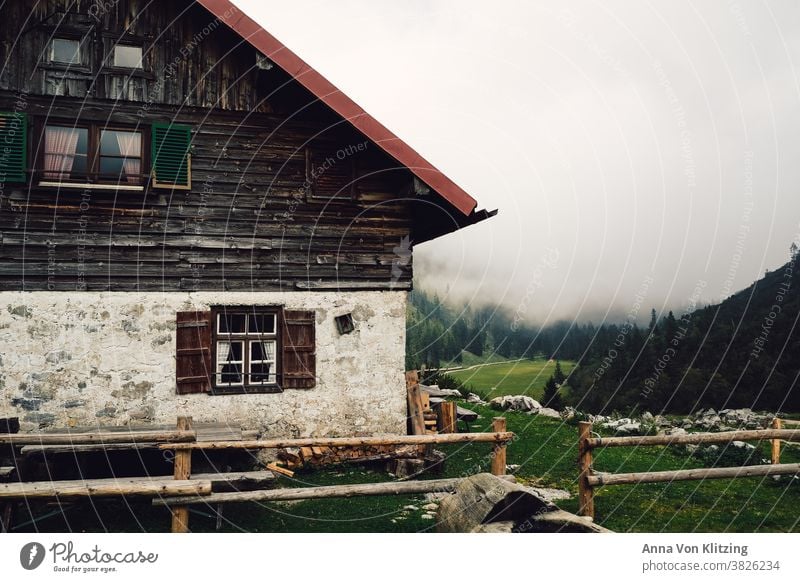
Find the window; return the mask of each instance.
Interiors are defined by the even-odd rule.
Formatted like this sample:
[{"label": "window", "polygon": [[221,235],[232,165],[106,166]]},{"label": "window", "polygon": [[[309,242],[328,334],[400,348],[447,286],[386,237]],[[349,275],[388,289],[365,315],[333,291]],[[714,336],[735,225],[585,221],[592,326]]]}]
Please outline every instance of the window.
[{"label": "window", "polygon": [[215,320],[215,350],[216,354],[214,384],[215,388],[253,387],[276,386],[278,381],[277,358],[278,349],[277,320],[277,311],[260,308],[249,308],[245,310],[232,310],[224,308],[214,312]]},{"label": "window", "polygon": [[55,63],[74,65],[79,65],[82,63],[80,41],[73,39],[54,38],[50,40],[49,49],[49,61]]},{"label": "window", "polygon": [[44,127],[41,185],[57,185],[61,186],[94,184],[111,185],[120,188],[142,189],[143,177],[143,145],[144,141],[142,131],[119,128],[107,128],[99,125],[75,126],[49,124]]},{"label": "window", "polygon": [[308,389],[316,387],[315,311],[290,310],[272,306],[226,307],[204,311],[178,312],[176,323],[176,390],[178,394],[211,393],[215,394],[272,393],[290,389]]},{"label": "window", "polygon": [[141,69],[143,53],[141,46],[115,45],[113,51],[113,66],[118,67],[134,69]]}]

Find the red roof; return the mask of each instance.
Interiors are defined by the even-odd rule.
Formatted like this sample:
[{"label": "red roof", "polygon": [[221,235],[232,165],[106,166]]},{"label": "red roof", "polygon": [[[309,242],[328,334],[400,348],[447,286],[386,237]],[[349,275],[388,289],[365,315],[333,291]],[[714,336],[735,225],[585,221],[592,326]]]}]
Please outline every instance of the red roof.
[{"label": "red roof", "polygon": [[228,0],[198,0],[198,2],[263,54],[289,74],[313,94],[414,174],[466,216],[470,216],[478,203],[473,198],[407,144],[365,111],[303,60]]}]

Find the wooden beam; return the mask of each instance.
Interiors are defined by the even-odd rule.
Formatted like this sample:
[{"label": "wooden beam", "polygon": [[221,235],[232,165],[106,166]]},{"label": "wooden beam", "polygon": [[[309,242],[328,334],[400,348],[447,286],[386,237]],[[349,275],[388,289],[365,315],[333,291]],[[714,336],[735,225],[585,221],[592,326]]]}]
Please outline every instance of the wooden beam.
[{"label": "wooden beam", "polygon": [[[771,442],[771,463],[776,465],[780,463],[780,453],[781,441],[778,439],[773,439]],[[782,422],[780,418],[774,417],[772,423],[772,429],[778,430],[782,429]]]},{"label": "wooden beam", "polygon": [[[506,441],[501,441],[494,444],[491,462],[491,473],[496,476],[501,476],[506,474],[506,465],[507,461],[506,448]],[[492,429],[494,433],[501,434],[506,432],[506,419],[503,417],[494,417],[492,424]]]},{"label": "wooden beam", "polygon": [[[409,495],[432,492],[452,492],[464,478],[417,481],[402,481],[381,483],[278,489],[261,491],[226,493],[221,493],[204,496],[190,496],[175,498],[154,499],[152,503],[157,506],[188,505],[245,502],[253,502],[284,501],[326,498],[337,498],[358,496]],[[514,477],[503,477],[509,479]]]},{"label": "wooden beam", "polygon": [[359,447],[364,446],[445,444],[475,442],[485,442],[496,443],[514,440],[514,432],[492,432],[490,433],[467,433],[428,435],[392,435],[369,437],[317,437],[294,439],[270,439],[247,441],[196,442],[180,443],[165,443],[158,446],[162,449],[186,450],[203,449],[271,449],[276,448],[321,446],[338,447]]},{"label": "wooden beam", "polygon": [[800,463],[793,464],[761,465],[737,467],[706,468],[668,471],[615,474],[597,474],[587,478],[591,486],[653,483],[690,480],[720,479],[764,476],[800,473]]},{"label": "wooden beam", "polygon": [[625,446],[654,446],[684,444],[727,443],[734,441],[765,440],[778,439],[790,441],[800,441],[800,429],[762,429],[760,430],[730,431],[718,433],[697,433],[678,435],[639,436],[623,437],[598,437],[587,439],[587,445],[591,448]]},{"label": "wooden beam", "polygon": [[452,434],[457,433],[457,406],[455,402],[449,401],[443,401],[438,406],[438,419],[437,428],[440,434]]},{"label": "wooden beam", "polygon": [[420,391],[419,380],[417,371],[408,371],[406,374],[407,398],[408,404],[408,412],[410,420],[411,431],[413,435],[425,435],[424,411]]},{"label": "wooden beam", "polygon": [[209,495],[212,491],[211,481],[201,480],[175,480],[167,478],[127,478],[123,479],[107,479],[60,481],[20,482],[0,484],[0,499],[45,498],[57,498],[102,497],[131,495],[154,496],[195,495]]},{"label": "wooden beam", "polygon": [[[191,475],[191,464],[192,450],[176,450],[174,458],[174,478],[176,481],[189,480]],[[189,530],[189,511],[188,507],[182,506],[177,506],[172,509],[172,524],[171,531],[174,533],[187,533]],[[189,431],[192,427],[192,418],[187,416],[179,416],[177,420],[177,427],[179,431]]]},{"label": "wooden beam", "polygon": [[594,502],[594,490],[591,484],[591,478],[593,460],[592,449],[588,443],[590,439],[593,426],[591,422],[585,422],[583,421],[578,423],[579,434],[578,451],[579,479],[578,483],[579,489],[579,502],[578,515],[594,519],[595,515]]},{"label": "wooden beam", "polygon": [[196,431],[171,430],[173,431],[133,431],[114,433],[103,432],[83,433],[36,433],[0,434],[0,445],[22,446],[27,445],[86,445],[102,443],[129,443],[190,442],[196,439]]},{"label": "wooden beam", "polygon": [[191,481],[210,481],[212,485],[212,492],[250,490],[263,488],[275,481],[276,477],[271,471],[260,471],[239,472],[217,473],[204,473],[191,475]]},{"label": "wooden beam", "polygon": [[132,451],[159,450],[157,441],[152,443],[99,443],[87,445],[25,445],[20,450],[20,454],[24,456],[43,456],[59,454],[72,454],[96,452]]}]

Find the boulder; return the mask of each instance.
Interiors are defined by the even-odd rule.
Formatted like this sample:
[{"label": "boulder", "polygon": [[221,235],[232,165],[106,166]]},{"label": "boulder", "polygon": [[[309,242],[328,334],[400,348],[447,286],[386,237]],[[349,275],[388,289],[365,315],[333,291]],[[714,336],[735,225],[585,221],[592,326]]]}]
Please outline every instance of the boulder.
[{"label": "boulder", "polygon": [[756,448],[754,445],[747,443],[743,441],[733,441],[732,440],[731,445],[736,448],[748,450],[753,450]]},{"label": "boulder", "polygon": [[560,412],[554,409],[550,408],[543,407],[537,411],[539,416],[543,416],[560,420],[562,417]]},{"label": "boulder", "polygon": [[562,419],[566,420],[570,420],[576,416],[576,410],[572,407],[566,407],[561,411],[560,415]]},{"label": "boulder", "polygon": [[616,428],[616,432],[621,435],[636,435],[641,433],[642,425],[638,422],[630,422],[622,425],[620,425]]},{"label": "boulder", "polygon": [[655,422],[655,417],[649,411],[645,411],[641,416],[641,421],[645,423],[652,424],[656,423]]},{"label": "boulder", "polygon": [[554,532],[573,533],[586,532],[597,533],[610,531],[585,518],[569,513],[539,496],[534,489],[524,487],[487,473],[483,473],[463,479],[457,486],[454,493],[442,500],[437,515],[437,531],[445,533],[539,533]]},{"label": "boulder", "polygon": [[487,403],[478,395],[473,393],[469,393],[466,399],[467,403],[473,403],[482,405],[486,405]]},{"label": "boulder", "polygon": [[501,410],[528,412],[542,408],[541,404],[532,398],[524,395],[507,395],[492,399],[489,404],[493,408]]}]

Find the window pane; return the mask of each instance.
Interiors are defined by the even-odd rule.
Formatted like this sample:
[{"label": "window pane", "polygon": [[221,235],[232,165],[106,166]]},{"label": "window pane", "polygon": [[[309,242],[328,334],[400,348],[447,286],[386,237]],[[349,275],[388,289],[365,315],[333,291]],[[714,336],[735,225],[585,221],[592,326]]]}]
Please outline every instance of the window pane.
[{"label": "window pane", "polygon": [[245,333],[245,324],[246,318],[244,314],[223,313],[219,315],[217,333],[220,334],[241,333]]},{"label": "window pane", "polygon": [[118,182],[124,179],[130,184],[139,184],[141,172],[142,138],[141,133],[135,132],[112,130],[102,130],[100,142],[100,173],[102,177]]},{"label": "window pane", "polygon": [[88,166],[88,129],[82,128],[55,126],[46,126],[45,135],[44,178],[49,179],[72,179],[85,178]]},{"label": "window pane", "polygon": [[134,46],[118,45],[114,47],[114,52],[113,65],[118,67],[133,68],[142,68],[142,47]]},{"label": "window pane", "polygon": [[142,154],[142,137],[140,132],[113,130],[101,130],[101,155],[140,158]]},{"label": "window pane", "polygon": [[231,362],[239,362],[243,361],[243,342],[217,342],[217,362],[220,364]]},{"label": "window pane", "polygon": [[223,366],[222,367],[221,372],[218,376],[218,382],[222,384],[241,384],[242,382],[241,364],[228,364]]},{"label": "window pane", "polygon": [[56,38],[51,40],[50,49],[50,58],[52,62],[71,64],[81,64],[80,53],[80,41],[69,39],[60,39]]},{"label": "window pane", "polygon": [[275,314],[250,314],[248,317],[248,333],[267,334],[271,334],[275,333]]},{"label": "window pane", "polygon": [[242,384],[243,355],[243,342],[217,342],[217,384]]},{"label": "window pane", "polygon": [[262,383],[276,383],[276,376],[272,364],[252,364],[251,369],[250,384]]},{"label": "window pane", "polygon": [[266,360],[274,362],[275,358],[276,344],[273,340],[268,342],[250,342],[251,350],[251,361],[257,362]]}]

